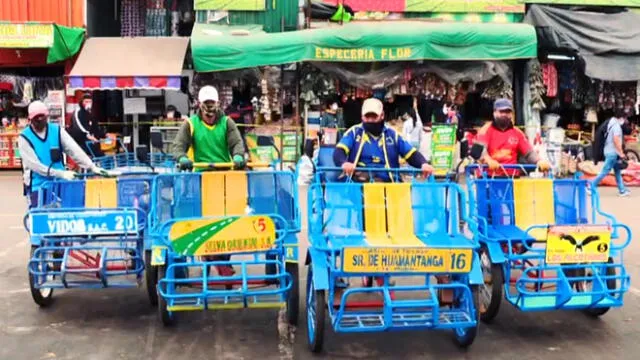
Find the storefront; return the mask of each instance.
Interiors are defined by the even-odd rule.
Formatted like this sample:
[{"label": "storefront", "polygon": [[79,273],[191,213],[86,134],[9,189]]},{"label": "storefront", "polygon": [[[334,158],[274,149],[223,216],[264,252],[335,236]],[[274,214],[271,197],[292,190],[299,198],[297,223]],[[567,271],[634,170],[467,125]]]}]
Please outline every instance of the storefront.
[{"label": "storefront", "polygon": [[[199,73],[261,68],[295,63],[297,79],[290,88],[297,87],[295,99],[295,115],[300,117],[307,137],[313,137],[334,102],[340,105],[342,120],[340,127],[359,122],[359,101],[372,95],[387,100],[388,120],[402,119],[406,109],[411,109],[414,99],[424,123],[446,122],[449,117],[443,110],[444,106],[458,105],[469,119],[469,127],[478,121],[489,120],[491,101],[497,97],[519,97],[519,90],[513,91],[514,79],[518,78],[516,62],[536,57],[537,43],[534,28],[524,24],[495,24],[430,22],[405,20],[392,22],[356,22],[316,29],[274,34],[238,29],[226,32],[205,29],[208,25],[196,25],[192,39],[194,66]],[[488,109],[488,114],[471,113],[481,105],[476,104],[466,106],[471,94]],[[272,103],[268,94],[265,101],[258,101],[257,113]],[[283,98],[289,98],[285,85]]]},{"label": "storefront", "polygon": [[75,56],[82,46],[85,36],[84,29],[67,27],[49,23],[0,23],[0,117],[2,121],[0,128],[0,169],[21,169],[20,155],[17,149],[17,137],[22,129],[27,125],[27,105],[34,100],[42,100],[49,105],[52,120],[64,123],[65,105],[65,86],[64,75],[70,70]]},{"label": "storefront", "polygon": [[168,104],[167,100],[176,97],[183,98],[188,105],[188,76],[183,76],[183,67],[189,39],[184,37],[136,37],[132,38],[89,38],[68,77],[70,90],[76,91],[93,92],[94,108],[92,115],[102,124],[106,124],[108,128],[122,137],[127,145],[132,144],[130,151],[142,144],[150,144],[149,134],[150,126],[140,127],[140,121],[151,125],[153,118],[164,118]]},{"label": "storefront", "polygon": [[[547,147],[552,150],[551,159],[559,167],[568,172],[575,172],[577,168],[576,162],[583,159],[576,159],[575,144],[584,144],[580,148],[589,149],[591,139],[597,125],[611,118],[616,109],[624,109],[632,125],[638,123],[640,97],[640,39],[636,28],[628,25],[640,22],[640,14],[621,8],[582,8],[576,10],[554,6],[530,5],[525,20],[536,27],[540,46],[540,62],[535,61],[530,64],[529,71],[530,90],[528,98],[531,105],[530,127],[549,129],[549,137],[554,141],[547,141]],[[599,171],[593,168],[584,169],[587,174]],[[571,151],[560,153],[561,147]],[[563,141],[562,134],[566,134],[567,140]],[[589,5],[588,1],[580,5]],[[554,137],[553,132],[560,135]]]}]

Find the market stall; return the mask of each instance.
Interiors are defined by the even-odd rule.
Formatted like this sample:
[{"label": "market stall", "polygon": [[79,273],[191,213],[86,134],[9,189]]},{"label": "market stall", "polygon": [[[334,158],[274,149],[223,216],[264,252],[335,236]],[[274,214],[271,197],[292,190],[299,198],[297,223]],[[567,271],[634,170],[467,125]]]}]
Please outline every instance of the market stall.
[{"label": "market stall", "polygon": [[17,138],[20,132],[27,124],[27,105],[34,100],[43,100],[49,106],[53,121],[63,121],[65,105],[65,85],[63,75],[70,70],[72,60],[81,48],[85,35],[84,29],[67,27],[49,23],[0,23],[0,117],[2,121],[0,125],[0,169],[21,169],[20,155],[17,146]]},{"label": "market stall", "polygon": [[188,83],[183,76],[183,67],[189,39],[184,37],[135,37],[131,38],[89,38],[69,76],[69,83],[71,90],[94,91],[94,97],[103,97],[105,106],[92,113],[102,122],[108,120],[121,124],[120,129],[127,145],[133,143],[133,151],[141,144],[149,144],[148,130],[145,139],[141,139],[140,128],[140,115],[146,120],[150,117],[164,115],[166,106],[165,101],[165,92],[184,93]]},{"label": "market stall", "polygon": [[565,173],[572,173],[581,168],[589,176],[594,177],[599,169],[587,163],[584,167],[577,164],[589,157],[590,143],[597,125],[611,118],[615,109],[624,109],[631,123],[636,125],[638,120],[640,97],[640,33],[636,27],[627,25],[640,22],[640,14],[622,9],[610,9],[604,10],[596,8],[577,10],[565,9],[551,6],[531,5],[524,20],[535,26],[540,44],[540,62],[534,60],[529,66],[531,117],[530,127],[548,130],[541,133],[546,137],[545,147],[553,162]]},{"label": "market stall", "polygon": [[[357,107],[358,99],[370,96],[397,98],[402,95],[418,97],[432,113],[424,122],[431,122],[432,117],[442,118],[438,115],[447,101],[463,103],[471,87],[480,82],[495,82],[497,86],[485,86],[483,90],[489,98],[512,95],[511,84],[513,76],[510,61],[535,57],[538,51],[534,28],[523,24],[467,24],[414,21],[352,23],[285,33],[268,34],[258,31],[207,31],[207,25],[198,24],[194,30],[192,44],[195,69],[199,72],[218,72],[236,69],[267,67],[296,63],[300,82],[297,111],[305,121],[307,137],[313,136],[312,128],[321,122],[317,119],[332,110],[329,98],[346,95],[342,102],[353,101]],[[353,112],[343,106],[343,120],[354,115],[346,115]],[[270,103],[261,101],[258,105],[261,110]],[[359,121],[359,116],[352,121]]]}]

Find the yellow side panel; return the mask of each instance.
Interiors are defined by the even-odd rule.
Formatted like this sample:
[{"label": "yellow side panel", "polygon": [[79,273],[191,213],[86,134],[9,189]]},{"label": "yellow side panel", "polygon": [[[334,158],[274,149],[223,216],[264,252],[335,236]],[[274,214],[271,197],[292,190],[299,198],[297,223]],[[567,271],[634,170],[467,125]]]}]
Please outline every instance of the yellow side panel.
[{"label": "yellow side panel", "polygon": [[409,183],[386,184],[386,201],[388,232],[392,239],[394,245],[399,246],[425,246],[425,244],[416,237],[414,233],[414,221],[412,208],[411,187]]},{"label": "yellow side panel", "polygon": [[201,183],[202,217],[210,217],[225,216],[225,181],[224,173],[218,172],[202,172]]},{"label": "yellow side panel", "polygon": [[[521,229],[526,231],[530,226],[537,225],[542,225],[555,224],[555,213],[553,193],[553,179],[514,179],[514,205],[515,225]],[[534,229],[529,233],[537,240],[546,240],[546,229]]]},{"label": "yellow side panel", "polygon": [[85,185],[85,208],[117,208],[117,180],[113,178],[111,179],[87,179]]},{"label": "yellow side panel", "polygon": [[385,183],[363,183],[364,209],[364,221],[366,240],[371,246],[392,246],[391,238],[387,235],[386,228],[386,216],[385,193]]},{"label": "yellow side panel", "polygon": [[248,182],[247,173],[245,172],[233,171],[235,172],[225,172],[226,176],[226,181],[225,185],[226,193],[226,216],[235,215],[244,215],[248,202]]}]

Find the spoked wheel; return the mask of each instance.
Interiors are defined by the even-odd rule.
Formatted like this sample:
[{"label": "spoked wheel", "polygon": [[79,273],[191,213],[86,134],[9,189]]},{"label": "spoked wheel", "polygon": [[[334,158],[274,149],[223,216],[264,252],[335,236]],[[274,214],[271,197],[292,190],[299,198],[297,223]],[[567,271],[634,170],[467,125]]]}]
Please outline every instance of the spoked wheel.
[{"label": "spoked wheel", "polygon": [[640,156],[637,151],[630,149],[628,149],[624,151],[624,152],[626,156],[629,161],[638,162],[640,162]]},{"label": "spoked wheel", "polygon": [[503,294],[504,276],[502,266],[499,264],[492,264],[487,247],[483,245],[480,250],[480,260],[484,281],[484,285],[479,289],[480,295],[480,307],[478,308],[480,313],[480,319],[486,323],[490,323],[498,314]]},{"label": "spoked wheel", "polygon": [[[588,280],[577,281],[572,284],[577,292],[591,292],[593,288],[593,282]],[[594,317],[599,317],[607,313],[610,309],[610,307],[601,307],[597,308],[592,308],[584,309],[583,312],[589,316]],[[576,276],[583,277],[591,277],[594,275],[592,269],[581,269],[577,271]],[[617,286],[617,282],[615,278],[606,280],[606,285],[608,290],[616,290]],[[617,276],[615,267],[607,266],[605,272],[605,276],[609,277],[613,277]],[[613,264],[613,259],[609,257],[607,264]]]},{"label": "spoked wheel", "polygon": [[[176,320],[175,313],[168,310],[168,305],[165,299],[161,295],[160,297],[159,290],[157,294],[158,304],[158,308],[159,316],[164,326],[171,326],[175,324]],[[158,282],[166,277],[166,265],[162,265],[157,268],[158,274]]]},{"label": "spoked wheel", "polygon": [[321,352],[323,346],[326,304],[325,291],[323,290],[316,290],[313,283],[313,279],[311,265],[308,267],[307,290],[307,315],[308,345],[311,352],[316,353]]},{"label": "spoked wheel", "polygon": [[[36,288],[37,279],[35,274],[34,276],[29,270],[29,279],[30,291],[33,299],[35,303],[41,307],[46,307],[50,306],[53,302],[53,289],[49,288]],[[53,265],[45,262],[40,262],[38,270],[40,272],[44,272],[52,269]],[[38,247],[32,245],[30,253],[30,259],[33,259],[35,253]],[[53,275],[47,277],[47,279],[53,280]]]},{"label": "spoked wheel", "polygon": [[285,265],[286,272],[291,275],[291,287],[288,294],[287,299],[287,319],[289,324],[293,326],[298,326],[299,306],[299,268],[298,263],[287,262]]},{"label": "spoked wheel", "polygon": [[29,223],[29,213],[27,213],[23,218],[23,226],[26,231],[27,232],[29,233],[30,232]]},{"label": "spoked wheel", "polygon": [[158,280],[158,268],[151,265],[151,261],[152,253],[148,249],[145,253],[144,261],[145,263],[145,276],[148,298],[150,303],[152,307],[156,307],[158,304],[158,293],[156,288]]},{"label": "spoked wheel", "polygon": [[471,289],[471,299],[467,292],[461,291],[459,296],[455,300],[453,305],[457,308],[469,308],[473,307],[474,311],[473,315],[476,321],[476,326],[469,328],[458,328],[454,329],[454,340],[457,345],[462,348],[467,348],[473,343],[478,333],[480,324],[480,314],[479,307],[480,303],[479,296],[479,290],[478,286],[473,286]]}]

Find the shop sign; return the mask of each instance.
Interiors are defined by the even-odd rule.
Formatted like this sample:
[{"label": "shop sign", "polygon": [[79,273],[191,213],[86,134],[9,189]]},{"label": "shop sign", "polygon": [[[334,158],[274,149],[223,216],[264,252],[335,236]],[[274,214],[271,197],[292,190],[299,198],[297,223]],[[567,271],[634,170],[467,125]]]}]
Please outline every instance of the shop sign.
[{"label": "shop sign", "polygon": [[432,128],[432,137],[431,162],[435,170],[436,175],[445,175],[452,169],[454,157],[456,138],[456,125],[434,125]]},{"label": "shop sign", "polygon": [[262,11],[266,9],[266,0],[194,0],[194,6],[195,10],[224,10],[247,11]]},{"label": "shop sign", "polygon": [[0,48],[50,48],[53,44],[53,25],[49,24],[24,24],[2,23],[0,25]]},{"label": "shop sign", "polygon": [[346,49],[319,47],[315,46],[314,59],[316,60],[331,61],[365,61],[369,62],[376,61],[392,61],[407,60],[412,58],[413,52],[412,47],[380,48],[370,48]]}]

